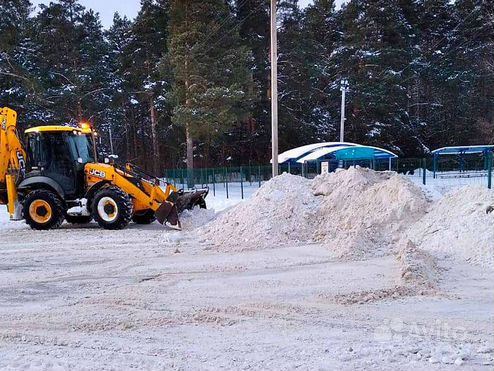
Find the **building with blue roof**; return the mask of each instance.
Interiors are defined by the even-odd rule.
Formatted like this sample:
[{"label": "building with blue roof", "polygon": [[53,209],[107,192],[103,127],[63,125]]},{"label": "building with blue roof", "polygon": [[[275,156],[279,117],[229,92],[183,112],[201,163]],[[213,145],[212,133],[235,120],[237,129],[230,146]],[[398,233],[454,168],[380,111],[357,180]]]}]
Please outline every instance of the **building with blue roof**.
[{"label": "building with blue roof", "polygon": [[346,164],[373,167],[377,161],[386,161],[390,170],[391,168],[391,160],[399,156],[390,151],[382,148],[347,142],[324,142],[306,145],[289,150],[279,154],[279,164],[287,164],[288,166],[318,164],[322,162],[329,162],[333,164],[332,169],[336,168],[338,163],[341,165],[342,163]]}]

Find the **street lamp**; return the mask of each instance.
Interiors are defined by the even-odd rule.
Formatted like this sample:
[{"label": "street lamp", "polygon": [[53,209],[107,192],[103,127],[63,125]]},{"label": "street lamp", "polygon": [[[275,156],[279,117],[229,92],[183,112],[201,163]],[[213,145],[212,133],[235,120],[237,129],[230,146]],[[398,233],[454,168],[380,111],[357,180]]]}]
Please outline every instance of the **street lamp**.
[{"label": "street lamp", "polygon": [[340,142],[344,142],[344,127],[346,118],[345,117],[345,104],[346,94],[349,90],[349,83],[347,79],[343,79],[342,81],[341,79],[341,84],[340,89],[342,93],[341,108],[340,132]]}]

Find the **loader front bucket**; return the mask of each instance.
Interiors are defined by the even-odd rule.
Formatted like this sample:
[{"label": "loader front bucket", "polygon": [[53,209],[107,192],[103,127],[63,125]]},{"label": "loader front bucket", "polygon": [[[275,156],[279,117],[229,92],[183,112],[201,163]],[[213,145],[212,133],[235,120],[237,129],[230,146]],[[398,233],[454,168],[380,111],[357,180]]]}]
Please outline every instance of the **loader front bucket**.
[{"label": "loader front bucket", "polygon": [[181,229],[181,224],[179,218],[179,214],[186,210],[190,210],[196,207],[206,208],[205,198],[209,192],[209,188],[203,188],[205,189],[193,190],[184,192],[183,190],[171,194],[167,200],[168,201],[163,202],[155,213],[157,220],[163,225],[166,221],[172,228]]},{"label": "loader front bucket", "polygon": [[163,224],[167,221],[171,227],[177,229],[181,229],[181,224],[179,219],[177,207],[174,203],[167,201],[163,202],[155,213],[155,215],[159,223]]},{"label": "loader front bucket", "polygon": [[203,189],[194,190],[188,191],[182,191],[178,192],[175,201],[174,201],[178,209],[178,213],[182,213],[185,210],[190,210],[196,207],[206,208],[206,204],[205,199],[209,191],[208,187]]}]

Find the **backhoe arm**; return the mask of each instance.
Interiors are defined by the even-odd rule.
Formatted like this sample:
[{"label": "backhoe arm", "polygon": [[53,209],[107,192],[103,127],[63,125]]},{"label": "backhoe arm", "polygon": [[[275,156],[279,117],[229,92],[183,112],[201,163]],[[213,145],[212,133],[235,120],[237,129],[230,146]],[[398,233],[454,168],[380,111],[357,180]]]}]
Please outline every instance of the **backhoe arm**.
[{"label": "backhoe arm", "polygon": [[21,142],[17,134],[17,113],[13,110],[8,108],[0,109],[0,204],[7,203],[10,216],[13,219],[16,213],[17,195],[16,185],[21,177],[23,177],[25,172],[25,162],[26,154]]}]

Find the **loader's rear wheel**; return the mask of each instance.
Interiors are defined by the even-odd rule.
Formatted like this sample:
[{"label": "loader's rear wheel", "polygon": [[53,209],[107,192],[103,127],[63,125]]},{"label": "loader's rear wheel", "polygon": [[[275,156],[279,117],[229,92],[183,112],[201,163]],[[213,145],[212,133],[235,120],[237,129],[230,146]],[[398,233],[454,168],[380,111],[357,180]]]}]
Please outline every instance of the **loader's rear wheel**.
[{"label": "loader's rear wheel", "polygon": [[33,229],[44,230],[60,227],[64,219],[64,206],[62,200],[54,192],[47,190],[34,190],[27,195],[23,202],[23,214],[27,224]]},{"label": "loader's rear wheel", "polygon": [[146,210],[141,212],[137,212],[133,215],[132,220],[137,224],[150,224],[156,220],[155,212],[152,210]]},{"label": "loader's rear wheel", "polygon": [[87,224],[92,220],[92,216],[78,215],[66,215],[65,218],[66,221],[71,224]]},{"label": "loader's rear wheel", "polygon": [[133,204],[130,196],[117,187],[109,187],[98,191],[93,200],[91,209],[93,217],[101,227],[112,230],[123,229],[128,225],[132,217],[133,211]]}]

